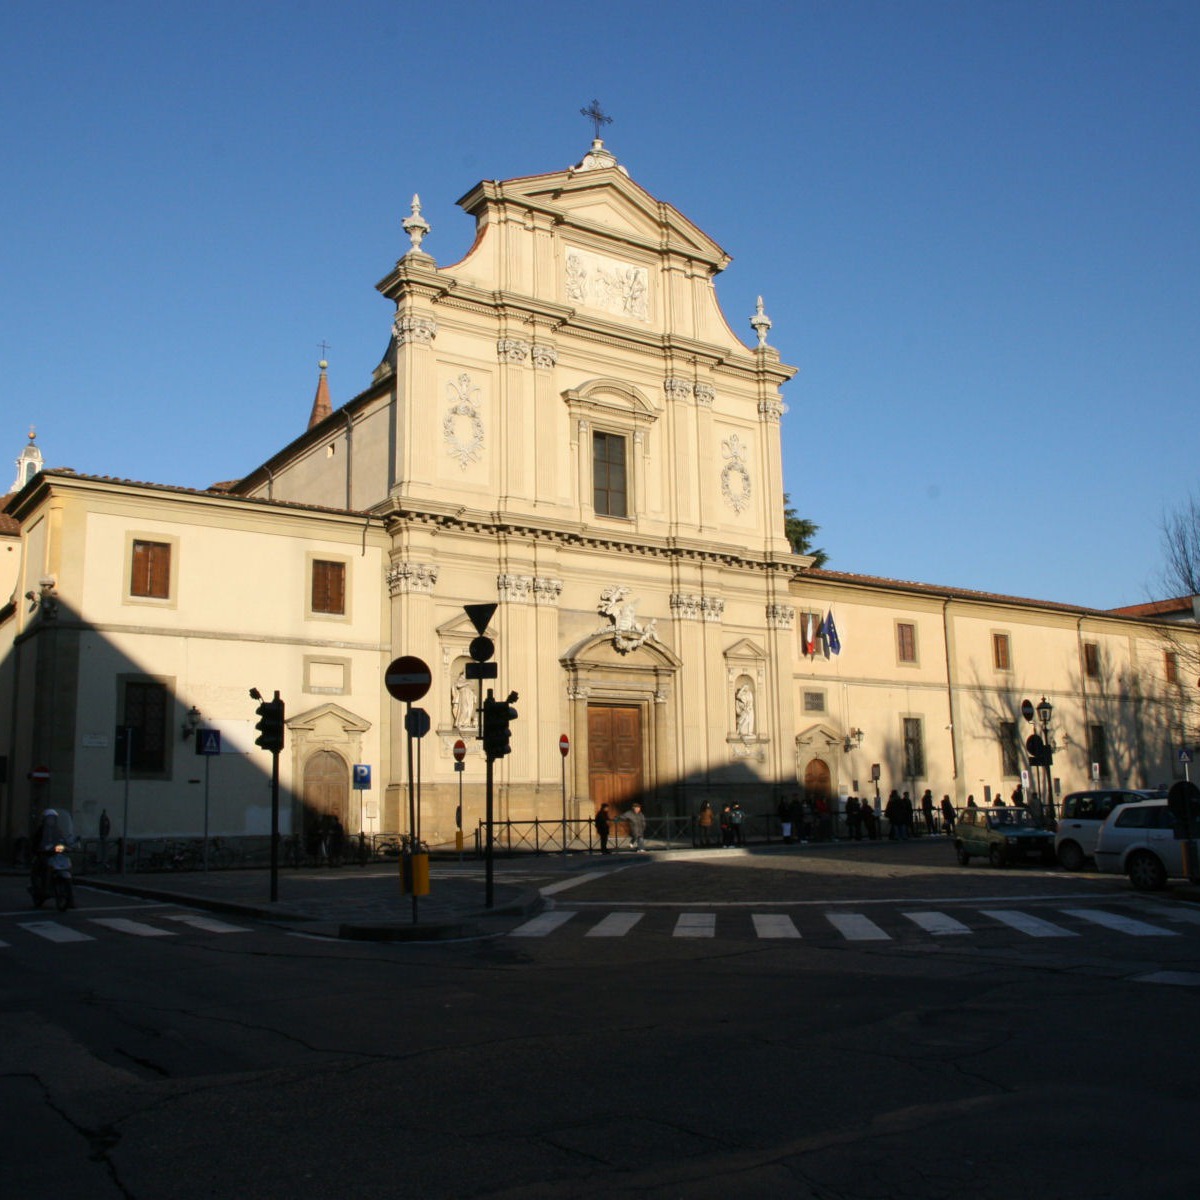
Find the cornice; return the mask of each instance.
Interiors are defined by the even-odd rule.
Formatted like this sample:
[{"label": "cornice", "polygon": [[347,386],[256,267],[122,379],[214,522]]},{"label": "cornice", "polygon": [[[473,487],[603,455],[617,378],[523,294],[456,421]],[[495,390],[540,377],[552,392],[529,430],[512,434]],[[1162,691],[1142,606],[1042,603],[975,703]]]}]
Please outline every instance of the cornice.
[{"label": "cornice", "polygon": [[576,548],[628,556],[723,566],[757,572],[774,572],[789,578],[795,571],[794,558],[748,556],[733,545],[719,546],[671,536],[661,538],[625,536],[598,528],[545,520],[536,522],[524,517],[470,510],[449,505],[425,504],[413,506],[394,499],[375,510],[389,535],[394,535],[401,525],[413,525],[480,536],[547,542],[562,548]]}]

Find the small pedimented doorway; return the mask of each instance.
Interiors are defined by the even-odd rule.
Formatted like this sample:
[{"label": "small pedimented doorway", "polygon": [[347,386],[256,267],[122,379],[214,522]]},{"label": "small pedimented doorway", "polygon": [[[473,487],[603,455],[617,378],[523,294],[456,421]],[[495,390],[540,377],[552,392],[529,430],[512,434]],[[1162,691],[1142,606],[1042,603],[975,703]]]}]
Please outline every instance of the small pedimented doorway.
[{"label": "small pedimented doorway", "polygon": [[831,800],[831,773],[829,765],[822,758],[814,758],[806,765],[803,782],[805,798],[816,807],[819,800],[823,800],[828,808]]},{"label": "small pedimented doorway", "polygon": [[306,760],[304,768],[302,799],[302,830],[306,844],[315,840],[325,818],[334,816],[345,830],[349,814],[349,766],[340,755],[332,751],[323,750],[315,753]]}]

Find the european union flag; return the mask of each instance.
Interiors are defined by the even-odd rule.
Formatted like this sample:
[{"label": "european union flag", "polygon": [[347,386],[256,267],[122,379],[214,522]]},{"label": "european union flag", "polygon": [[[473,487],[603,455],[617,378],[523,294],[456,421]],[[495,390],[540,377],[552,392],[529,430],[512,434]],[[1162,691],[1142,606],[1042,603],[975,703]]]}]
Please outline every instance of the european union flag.
[{"label": "european union flag", "polygon": [[823,624],[823,633],[829,649],[833,654],[839,654],[841,647],[834,620],[831,609]]}]

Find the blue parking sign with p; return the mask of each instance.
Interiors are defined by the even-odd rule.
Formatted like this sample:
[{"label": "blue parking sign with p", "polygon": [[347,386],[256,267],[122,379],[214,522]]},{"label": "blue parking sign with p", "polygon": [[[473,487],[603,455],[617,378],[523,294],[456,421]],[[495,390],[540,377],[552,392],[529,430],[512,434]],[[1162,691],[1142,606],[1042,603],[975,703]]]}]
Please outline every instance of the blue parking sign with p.
[{"label": "blue parking sign with p", "polygon": [[368,764],[355,764],[353,767],[353,787],[358,790],[370,790],[371,784],[371,766]]}]

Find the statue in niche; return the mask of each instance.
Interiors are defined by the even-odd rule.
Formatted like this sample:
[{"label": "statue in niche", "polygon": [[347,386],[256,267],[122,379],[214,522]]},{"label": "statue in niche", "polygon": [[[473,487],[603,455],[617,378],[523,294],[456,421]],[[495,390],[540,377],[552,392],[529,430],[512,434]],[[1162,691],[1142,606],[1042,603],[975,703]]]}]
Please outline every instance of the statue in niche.
[{"label": "statue in niche", "polygon": [[755,736],[755,698],[753,688],[749,682],[743,682],[736,688],[735,695],[736,728],[738,735],[745,738]]},{"label": "statue in niche", "polygon": [[474,729],[476,723],[477,697],[476,683],[466,678],[465,671],[460,671],[453,688],[451,698],[452,717],[454,728],[460,730]]}]

